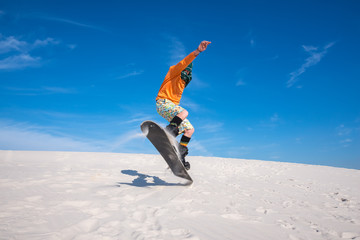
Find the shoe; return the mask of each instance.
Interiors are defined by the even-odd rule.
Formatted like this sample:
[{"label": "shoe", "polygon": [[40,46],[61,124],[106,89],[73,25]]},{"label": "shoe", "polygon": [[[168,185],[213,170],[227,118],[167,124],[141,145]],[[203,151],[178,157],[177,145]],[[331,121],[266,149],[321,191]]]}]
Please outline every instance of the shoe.
[{"label": "shoe", "polygon": [[183,164],[186,170],[190,170],[190,163],[186,161],[184,161]]},{"label": "shoe", "polygon": [[172,136],[177,137],[179,133],[179,128],[174,125],[170,124],[166,126],[165,130],[172,135]]},{"label": "shoe", "polygon": [[188,148],[187,147],[180,144],[179,145],[179,151],[182,158],[186,158],[184,157],[188,155]]},{"label": "shoe", "polygon": [[179,145],[179,151],[181,160],[186,170],[189,170],[190,168],[190,163],[185,160],[185,158],[188,154],[188,148],[182,145]]}]

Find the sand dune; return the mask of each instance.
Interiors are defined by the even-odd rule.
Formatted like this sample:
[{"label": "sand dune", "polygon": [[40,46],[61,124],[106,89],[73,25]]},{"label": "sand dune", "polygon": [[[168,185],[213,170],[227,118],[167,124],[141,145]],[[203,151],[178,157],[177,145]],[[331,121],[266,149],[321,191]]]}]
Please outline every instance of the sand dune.
[{"label": "sand dune", "polygon": [[0,151],[0,239],[82,239],[86,240],[93,239],[226,239],[289,239],[293,240],[310,239],[360,239],[360,171],[356,170],[319,166],[250,160],[201,157],[188,157],[192,167],[190,173],[195,182],[191,185],[187,185],[187,181],[173,176],[159,155],[100,153],[49,152]]}]

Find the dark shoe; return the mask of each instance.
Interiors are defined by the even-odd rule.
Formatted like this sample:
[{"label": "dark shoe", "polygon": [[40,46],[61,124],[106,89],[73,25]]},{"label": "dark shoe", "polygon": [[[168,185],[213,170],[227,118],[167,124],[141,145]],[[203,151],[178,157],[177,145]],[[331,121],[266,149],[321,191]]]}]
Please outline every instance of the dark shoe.
[{"label": "dark shoe", "polygon": [[172,135],[172,136],[177,137],[179,133],[179,131],[178,127],[177,127],[174,125],[170,124],[166,126],[165,130]]},{"label": "dark shoe", "polygon": [[187,147],[180,144],[179,145],[179,152],[182,158],[186,158],[184,157],[188,155],[188,148]]},{"label": "dark shoe", "polygon": [[185,158],[188,154],[188,148],[182,145],[179,145],[179,151],[181,160],[186,170],[189,170],[190,168],[190,163],[185,160]]},{"label": "dark shoe", "polygon": [[185,161],[184,160],[183,164],[186,170],[190,170],[190,163]]}]

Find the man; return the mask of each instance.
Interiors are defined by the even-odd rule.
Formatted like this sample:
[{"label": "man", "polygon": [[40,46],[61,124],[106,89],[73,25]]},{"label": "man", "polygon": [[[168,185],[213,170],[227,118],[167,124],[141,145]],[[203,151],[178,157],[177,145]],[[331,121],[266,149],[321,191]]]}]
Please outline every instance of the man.
[{"label": "man", "polygon": [[192,79],[192,71],[193,61],[201,52],[205,51],[207,47],[211,42],[207,41],[202,41],[196,50],[191,53],[176,65],[171,66],[161,86],[156,99],[157,112],[163,117],[171,123],[165,128],[169,133],[175,137],[183,133],[180,141],[179,148],[180,156],[185,168],[188,170],[190,169],[190,162],[185,161],[185,157],[188,153],[188,149],[187,146],[194,132],[194,128],[187,118],[188,116],[188,111],[181,107],[179,104],[184,90],[188,85]]}]

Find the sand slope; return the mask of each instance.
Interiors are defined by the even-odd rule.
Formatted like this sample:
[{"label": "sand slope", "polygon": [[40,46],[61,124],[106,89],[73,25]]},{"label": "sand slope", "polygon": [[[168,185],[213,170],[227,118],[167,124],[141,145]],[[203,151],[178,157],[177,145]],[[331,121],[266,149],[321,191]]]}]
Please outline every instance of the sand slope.
[{"label": "sand slope", "polygon": [[360,239],[360,171],[328,167],[250,160],[196,157],[189,157],[192,167],[190,173],[195,182],[188,187],[186,181],[173,176],[160,156],[154,155],[101,153],[47,152],[0,151],[0,239],[98,239],[247,239],[251,240],[258,239]]}]

